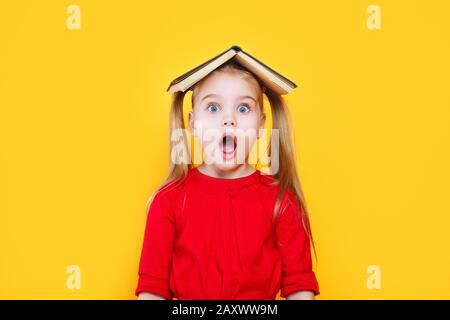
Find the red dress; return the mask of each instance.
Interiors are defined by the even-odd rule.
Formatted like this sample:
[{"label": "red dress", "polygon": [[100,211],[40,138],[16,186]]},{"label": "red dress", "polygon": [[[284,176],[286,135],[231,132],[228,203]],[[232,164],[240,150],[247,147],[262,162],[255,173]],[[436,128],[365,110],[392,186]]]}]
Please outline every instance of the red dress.
[{"label": "red dress", "polygon": [[276,299],[277,292],[283,297],[300,290],[313,290],[315,295],[319,294],[318,282],[312,269],[310,242],[302,226],[298,202],[290,191],[285,193],[282,208],[276,219],[272,222],[272,214],[275,203],[278,186],[270,186],[275,179],[257,170],[249,176],[232,179],[209,177],[196,168],[189,170],[186,179],[181,182],[172,182],[161,188],[156,194],[149,208],[140,260],[138,284],[135,293],[148,292],[160,295],[168,299],[242,299]]}]

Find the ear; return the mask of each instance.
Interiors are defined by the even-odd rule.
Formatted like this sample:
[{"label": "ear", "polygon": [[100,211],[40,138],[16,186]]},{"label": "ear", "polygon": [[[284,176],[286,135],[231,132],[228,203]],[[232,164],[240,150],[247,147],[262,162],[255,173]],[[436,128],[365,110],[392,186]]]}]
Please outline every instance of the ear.
[{"label": "ear", "polygon": [[194,115],[192,111],[191,110],[188,114],[188,121],[189,129],[191,130],[191,134],[194,136],[198,136],[197,135],[194,125]]},{"label": "ear", "polygon": [[[259,129],[264,129],[266,120],[266,115],[267,114],[263,113],[262,112],[260,120],[260,124]],[[260,133],[258,129],[258,131],[257,138],[259,139],[260,137]]]}]

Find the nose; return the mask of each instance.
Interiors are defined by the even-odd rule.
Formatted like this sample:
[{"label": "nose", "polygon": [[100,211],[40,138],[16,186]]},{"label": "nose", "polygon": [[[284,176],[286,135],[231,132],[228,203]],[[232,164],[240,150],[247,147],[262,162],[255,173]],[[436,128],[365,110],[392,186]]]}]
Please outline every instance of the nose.
[{"label": "nose", "polygon": [[226,127],[230,127],[228,126],[234,127],[237,125],[234,110],[232,106],[227,106],[229,107],[225,108],[223,115],[223,126]]},{"label": "nose", "polygon": [[225,118],[223,122],[223,125],[226,126],[236,126],[236,121],[233,116],[230,115],[226,117]]},{"label": "nose", "polygon": [[223,126],[235,126],[236,124],[234,120],[228,119],[226,120],[225,120],[223,124],[225,125]]}]

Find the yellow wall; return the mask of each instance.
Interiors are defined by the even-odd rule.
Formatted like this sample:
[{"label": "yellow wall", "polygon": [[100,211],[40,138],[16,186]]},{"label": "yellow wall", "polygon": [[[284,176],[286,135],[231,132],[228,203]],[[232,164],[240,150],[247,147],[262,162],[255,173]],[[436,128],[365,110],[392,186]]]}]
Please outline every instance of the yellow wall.
[{"label": "yellow wall", "polygon": [[[294,121],[301,179],[310,210],[319,256],[316,272],[322,293],[317,299],[450,298],[450,216],[449,191],[450,169],[450,4],[447,0],[369,1],[285,1],[228,1],[220,8],[209,1],[150,2],[138,1],[2,1],[0,5],[0,298],[133,299],[144,225],[146,200],[163,178],[167,165],[167,140],[169,96],[165,90],[173,78],[235,44],[257,57],[300,85],[287,97]],[[81,11],[80,29],[68,28],[67,6],[77,4]],[[69,289],[67,267],[77,265],[81,273],[81,288]],[[381,29],[370,30],[367,25],[373,15],[366,10],[374,3],[381,11]],[[381,272],[372,276],[370,266]]]}]

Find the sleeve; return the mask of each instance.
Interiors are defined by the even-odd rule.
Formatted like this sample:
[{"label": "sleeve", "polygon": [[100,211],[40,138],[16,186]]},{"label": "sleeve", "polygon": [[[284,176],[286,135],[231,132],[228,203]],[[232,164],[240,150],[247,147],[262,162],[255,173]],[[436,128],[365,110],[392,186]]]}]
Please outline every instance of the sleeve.
[{"label": "sleeve", "polygon": [[276,246],[281,254],[282,264],[281,296],[285,297],[292,293],[302,290],[309,290],[314,292],[314,296],[320,294],[318,283],[315,274],[312,269],[310,241],[306,231],[304,230],[300,214],[300,206],[297,201],[293,200],[293,196],[288,196],[285,204],[280,207],[281,209],[275,221],[275,228]]},{"label": "sleeve", "polygon": [[169,280],[170,267],[172,258],[175,234],[174,213],[169,201],[163,193],[158,192],[152,201],[148,211],[142,248],[139,266],[139,274],[137,287],[135,291],[136,296],[142,292],[148,292],[160,295],[170,300],[173,300],[173,294],[170,289]]}]

